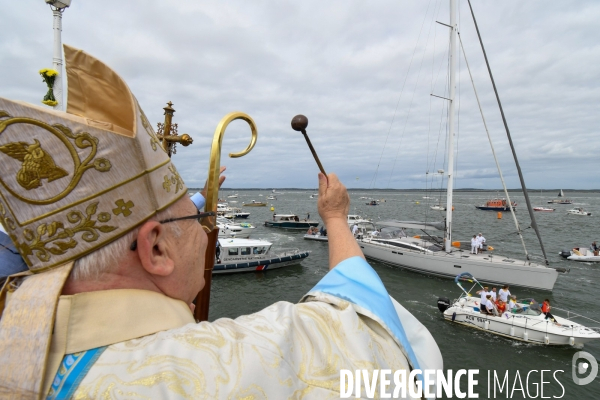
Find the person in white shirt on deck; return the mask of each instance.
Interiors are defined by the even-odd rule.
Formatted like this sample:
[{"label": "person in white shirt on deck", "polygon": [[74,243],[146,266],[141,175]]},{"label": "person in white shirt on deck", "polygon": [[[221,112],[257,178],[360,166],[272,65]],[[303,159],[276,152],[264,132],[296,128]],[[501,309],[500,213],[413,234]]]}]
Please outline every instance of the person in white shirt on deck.
[{"label": "person in white shirt on deck", "polygon": [[496,288],[492,288],[492,289],[489,293],[491,296],[493,301],[495,302],[497,298],[497,295]]},{"label": "person in white shirt on deck", "polygon": [[484,312],[491,315],[495,314],[495,308],[494,304],[492,300],[492,297],[489,293],[486,297],[485,307],[485,311]]},{"label": "person in white shirt on deck", "polygon": [[476,292],[476,294],[480,294],[480,304],[482,311],[485,306],[486,302],[486,298],[489,293],[488,289],[489,289],[488,287],[484,287],[482,290]]},{"label": "person in white shirt on deck", "polygon": [[501,300],[506,303],[508,302],[508,297],[512,295],[511,294],[509,290],[509,286],[508,285],[504,285],[502,289],[500,289],[498,293]]},{"label": "person in white shirt on deck", "polygon": [[483,246],[486,242],[485,236],[484,238],[482,235],[482,233],[479,233],[477,237],[478,245],[479,252],[483,250]]},{"label": "person in white shirt on deck", "polygon": [[471,240],[471,254],[476,254],[478,253],[479,243],[476,235],[473,235],[473,237]]}]

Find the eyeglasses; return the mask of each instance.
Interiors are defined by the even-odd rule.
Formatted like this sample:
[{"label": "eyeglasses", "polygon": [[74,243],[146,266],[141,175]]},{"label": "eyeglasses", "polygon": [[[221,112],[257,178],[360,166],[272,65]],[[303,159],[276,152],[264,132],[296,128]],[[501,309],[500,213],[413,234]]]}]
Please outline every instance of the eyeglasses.
[{"label": "eyeglasses", "polygon": [[[158,222],[161,224],[183,220],[188,220],[195,219],[202,225],[203,229],[208,230],[208,232],[212,231],[212,227],[214,227],[214,223],[212,221],[210,217],[214,217],[216,214],[216,212],[198,212],[197,214],[188,216],[173,218],[169,218]],[[137,240],[134,240],[130,247],[130,250],[135,251],[137,248]]]}]

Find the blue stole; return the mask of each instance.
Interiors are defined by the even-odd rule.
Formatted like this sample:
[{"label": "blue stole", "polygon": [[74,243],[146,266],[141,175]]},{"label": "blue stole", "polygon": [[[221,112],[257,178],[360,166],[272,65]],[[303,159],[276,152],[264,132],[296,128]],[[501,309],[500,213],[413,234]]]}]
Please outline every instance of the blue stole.
[{"label": "blue stole", "polygon": [[74,394],[80,383],[87,374],[89,370],[107,347],[105,346],[81,352],[65,355],[46,398],[47,400],[64,399],[70,399]]}]

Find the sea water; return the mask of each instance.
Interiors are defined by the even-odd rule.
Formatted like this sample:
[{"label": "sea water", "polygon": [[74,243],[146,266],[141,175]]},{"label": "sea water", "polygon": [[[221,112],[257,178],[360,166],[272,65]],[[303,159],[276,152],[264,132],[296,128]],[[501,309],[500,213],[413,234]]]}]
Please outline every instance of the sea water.
[{"label": "sea water", "polygon": [[[600,398],[600,377],[586,386],[575,385],[571,375],[572,357],[579,349],[526,344],[447,322],[437,308],[437,297],[458,298],[459,289],[452,280],[428,276],[370,261],[391,295],[424,324],[436,340],[444,358],[444,369],[480,369],[480,383],[476,390],[480,398],[488,398],[487,374],[508,377],[508,385],[516,390],[509,396],[496,394],[497,398],[533,398],[540,385],[540,370],[565,371],[556,375],[564,390],[548,373],[543,397],[571,399],[587,399]],[[210,320],[226,317],[231,318],[255,312],[277,301],[296,302],[328,272],[328,243],[303,240],[304,231],[298,231],[264,227],[263,222],[272,218],[271,204],[278,213],[295,213],[303,220],[309,212],[312,219],[321,221],[317,211],[317,199],[309,199],[314,190],[286,190],[266,207],[246,208],[251,214],[247,221],[256,226],[251,237],[272,241],[274,249],[297,248],[312,252],[300,265],[270,271],[214,276],[211,294]],[[594,239],[600,242],[600,192],[568,192],[566,196],[574,201],[574,205],[548,205],[551,195],[541,197],[531,192],[533,206],[543,205],[555,208],[556,212],[535,212],[536,218],[551,267],[570,268],[569,274],[560,274],[552,292],[510,287],[511,293],[521,298],[550,299],[556,314],[563,316],[557,308],[567,309],[600,321],[600,263],[582,263],[565,260],[558,255],[559,251],[577,246],[589,246]],[[496,254],[524,260],[524,253],[511,215],[506,211],[499,220],[496,212],[476,210],[475,206],[495,197],[495,192],[456,192],[454,196],[453,240],[469,241],[472,236],[481,232]],[[445,197],[439,198],[439,194],[414,191],[383,191],[351,190],[351,212],[376,221],[387,219],[441,221],[446,213],[432,210],[428,207],[440,203],[445,205]],[[511,192],[511,200],[518,202],[517,215],[529,253],[541,257],[541,251],[530,222],[522,193]],[[238,203],[268,195],[268,190],[238,190]],[[584,350],[600,360],[600,340],[585,345]],[[579,206],[592,213],[590,217],[567,215],[566,210]],[[377,206],[365,205],[370,201],[361,197],[385,200]],[[598,326],[582,319],[583,325]],[[520,379],[524,394],[518,389]]]}]

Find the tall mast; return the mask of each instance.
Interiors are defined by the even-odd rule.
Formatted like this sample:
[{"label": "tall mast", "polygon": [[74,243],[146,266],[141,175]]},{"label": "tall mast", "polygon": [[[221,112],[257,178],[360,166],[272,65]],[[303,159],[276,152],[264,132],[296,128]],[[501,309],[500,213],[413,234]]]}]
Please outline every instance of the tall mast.
[{"label": "tall mast", "polygon": [[454,101],[455,97],[456,61],[456,0],[450,0],[450,56],[449,65],[450,69],[449,74],[450,79],[449,86],[449,110],[448,149],[448,164],[447,168],[448,172],[447,189],[446,221],[445,244],[445,251],[450,253],[451,249],[452,215],[453,193],[454,169],[454,132],[455,106]]}]

